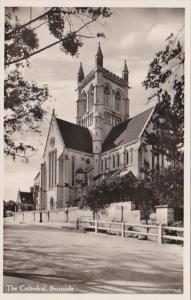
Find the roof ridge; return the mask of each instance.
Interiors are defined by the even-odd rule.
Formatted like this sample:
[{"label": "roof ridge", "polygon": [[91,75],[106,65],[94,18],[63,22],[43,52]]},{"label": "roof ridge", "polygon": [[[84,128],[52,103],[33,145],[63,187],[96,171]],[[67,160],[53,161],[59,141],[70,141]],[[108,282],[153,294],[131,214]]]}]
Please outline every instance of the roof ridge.
[{"label": "roof ridge", "polygon": [[58,125],[58,128],[61,134],[64,143],[66,147],[71,149],[78,150],[83,152],[92,153],[92,138],[90,130],[87,128],[71,122],[58,118],[56,118],[56,121]]},{"label": "roof ridge", "polygon": [[130,120],[148,111],[153,109],[155,106],[154,104],[153,106],[137,114],[129,119]]},{"label": "roof ridge", "polygon": [[56,116],[56,119],[64,122],[72,125],[78,127],[83,128],[89,131],[89,129],[83,126],[79,125],[75,123],[70,122],[63,119],[57,118]]},{"label": "roof ridge", "polygon": [[108,151],[110,149],[114,148],[118,146],[120,141],[123,139],[124,143],[129,143],[138,139],[142,133],[152,113],[155,106],[153,106],[123,122],[112,128],[104,142],[102,152]]},{"label": "roof ridge", "polygon": [[119,124],[118,124],[112,128],[120,127],[120,125],[127,123],[131,120],[140,115],[148,111],[153,109],[155,106],[153,106],[145,110],[130,118],[126,120]]}]

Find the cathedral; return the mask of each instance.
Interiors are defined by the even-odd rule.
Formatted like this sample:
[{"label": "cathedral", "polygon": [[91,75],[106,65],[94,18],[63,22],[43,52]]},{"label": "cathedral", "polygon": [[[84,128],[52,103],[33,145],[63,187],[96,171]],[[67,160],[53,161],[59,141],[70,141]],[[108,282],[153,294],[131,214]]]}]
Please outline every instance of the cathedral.
[{"label": "cathedral", "polygon": [[136,176],[141,176],[141,169],[146,160],[150,166],[154,167],[156,163],[164,165],[164,157],[155,157],[150,146],[145,144],[145,132],[152,130],[152,116],[154,112],[154,106],[131,118],[129,114],[129,107],[130,103],[128,94],[129,90],[129,73],[126,61],[124,62],[124,66],[121,77],[118,76],[104,68],[102,51],[99,43],[97,53],[95,56],[95,66],[86,77],[81,63],[77,77],[77,99],[76,103],[77,109],[76,124],[71,123],[56,117],[54,110],[52,114],[41,166],[40,171],[40,185],[38,201],[38,208],[43,209],[51,209],[68,207],[72,205],[73,201],[79,197],[87,185],[94,180],[105,176],[117,174],[122,177],[130,171]]}]

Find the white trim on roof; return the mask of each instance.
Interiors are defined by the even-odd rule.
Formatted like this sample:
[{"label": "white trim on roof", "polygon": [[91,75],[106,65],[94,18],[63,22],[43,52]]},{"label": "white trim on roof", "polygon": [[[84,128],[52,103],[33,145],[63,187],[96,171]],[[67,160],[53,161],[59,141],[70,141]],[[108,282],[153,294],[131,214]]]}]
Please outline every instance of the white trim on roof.
[{"label": "white trim on roof", "polygon": [[155,107],[154,105],[150,113],[150,114],[147,119],[144,126],[143,127],[140,133],[138,138],[140,139],[145,129],[148,124],[148,122],[149,122],[152,115],[155,109]]},{"label": "white trim on roof", "polygon": [[54,118],[58,131],[60,136],[64,147],[65,147],[64,141],[62,135],[60,131],[60,129],[58,125],[54,111],[54,108],[52,114],[51,118],[48,132],[45,145],[43,155],[43,160],[44,158],[46,149],[48,140],[50,133],[50,129]]}]

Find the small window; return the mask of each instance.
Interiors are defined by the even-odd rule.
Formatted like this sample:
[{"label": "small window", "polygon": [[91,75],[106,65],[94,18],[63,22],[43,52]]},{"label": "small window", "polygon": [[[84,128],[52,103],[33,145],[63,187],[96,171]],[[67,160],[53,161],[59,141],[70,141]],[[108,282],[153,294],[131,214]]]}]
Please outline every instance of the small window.
[{"label": "small window", "polygon": [[115,110],[119,112],[121,108],[121,95],[119,91],[118,90],[115,94]]},{"label": "small window", "polygon": [[132,164],[133,162],[133,149],[131,147],[130,154],[130,158]]},{"label": "small window", "polygon": [[115,168],[115,156],[113,154],[113,168]]},{"label": "small window", "polygon": [[105,170],[107,170],[107,159],[105,157]]},{"label": "small window", "polygon": [[104,167],[104,162],[102,158],[101,163],[101,170],[103,173]]},{"label": "small window", "polygon": [[118,153],[117,158],[117,165],[119,168],[120,162],[120,155]]},{"label": "small window", "polygon": [[108,84],[106,86],[105,84],[104,91],[104,103],[107,107],[109,104],[110,92],[110,88]]},{"label": "small window", "polygon": [[54,188],[52,187],[56,186],[57,182],[57,153],[55,149],[54,151],[50,152],[49,155],[49,188]]},{"label": "small window", "polygon": [[85,92],[82,93],[83,109],[82,114],[84,114],[87,110],[87,96]]},{"label": "small window", "polygon": [[127,150],[126,155],[126,163],[128,166],[129,162],[129,152]]},{"label": "small window", "polygon": [[89,110],[93,107],[94,103],[94,87],[91,83],[88,93],[88,110]]},{"label": "small window", "polygon": [[104,120],[107,125],[108,123],[108,113],[106,112],[104,112]]}]

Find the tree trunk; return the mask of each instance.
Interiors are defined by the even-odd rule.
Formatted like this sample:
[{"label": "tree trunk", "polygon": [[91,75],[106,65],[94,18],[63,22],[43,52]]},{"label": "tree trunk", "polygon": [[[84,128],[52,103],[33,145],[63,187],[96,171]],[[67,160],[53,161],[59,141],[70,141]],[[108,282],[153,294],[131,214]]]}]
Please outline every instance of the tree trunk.
[{"label": "tree trunk", "polygon": [[95,220],[95,209],[93,209],[93,220]]}]

